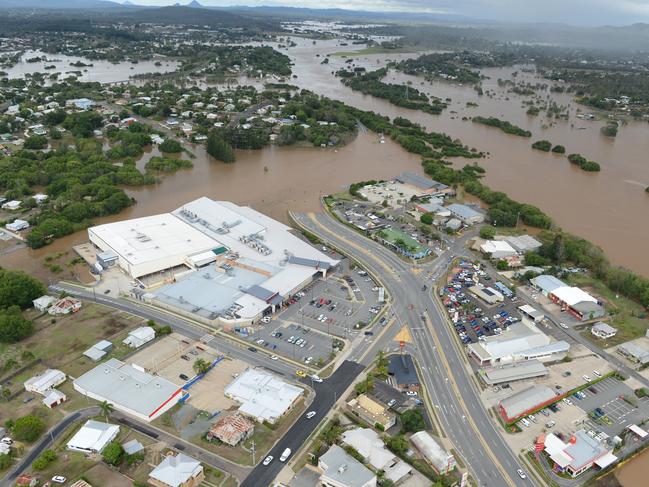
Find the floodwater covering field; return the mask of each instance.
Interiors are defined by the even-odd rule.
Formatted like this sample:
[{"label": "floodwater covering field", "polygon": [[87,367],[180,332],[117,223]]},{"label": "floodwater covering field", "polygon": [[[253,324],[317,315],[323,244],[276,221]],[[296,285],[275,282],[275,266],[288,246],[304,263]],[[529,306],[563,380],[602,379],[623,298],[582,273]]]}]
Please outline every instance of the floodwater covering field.
[{"label": "floodwater covering field", "polygon": [[[649,183],[649,124],[633,121],[622,126],[616,139],[604,137],[599,130],[604,121],[587,122],[575,117],[577,110],[588,111],[572,101],[569,95],[546,92],[543,96],[553,97],[558,104],[569,106],[570,120],[549,122],[544,116],[532,117],[525,114],[524,98],[498,86],[497,78],[510,79],[514,70],[519,72],[518,79],[544,83],[533,73],[522,73],[519,67],[484,70],[488,78],[482,88],[490,94],[479,96],[472,87],[439,82],[431,82],[394,72],[388,74],[388,81],[411,84],[421,91],[451,101],[441,116],[396,107],[386,101],[352,91],[331,74],[347,64],[344,56],[331,56],[329,64],[320,64],[326,54],[342,50],[355,50],[359,46],[342,46],[335,40],[314,42],[309,39],[293,38],[298,45],[285,51],[294,62],[295,77],[290,82],[304,88],[366,110],[372,110],[391,117],[406,117],[432,130],[446,133],[489,155],[478,163],[487,169],[486,182],[494,189],[504,191],[517,200],[537,205],[551,216],[560,226],[601,246],[612,262],[649,276],[649,260],[645,258],[649,242],[649,227],[645,225],[649,199],[644,189]],[[298,147],[270,147],[257,151],[238,151],[236,164],[228,165],[217,162],[207,155],[203,146],[190,147],[196,155],[194,167],[163,178],[160,184],[128,191],[137,201],[136,205],[101,222],[165,212],[202,195],[249,205],[280,220],[286,220],[286,210],[318,210],[320,197],[360,180],[388,178],[407,170],[421,172],[420,159],[389,140],[379,145],[377,134],[361,133],[354,141],[339,149],[321,149]],[[37,251],[24,249],[0,258],[0,266],[18,267],[37,274],[44,256],[69,249],[71,245],[87,240],[83,230]],[[568,162],[564,157],[533,150],[529,145],[538,139],[547,139],[602,164],[601,173],[586,173]],[[532,131],[532,138],[517,137],[461,118],[476,115],[497,116]],[[94,61],[87,74],[88,80],[108,82],[127,77],[134,72],[128,66]],[[366,55],[354,59],[354,64],[373,69],[384,66],[387,61],[416,56],[416,52]],[[66,66],[76,58],[48,54]],[[15,67],[12,76],[25,74],[27,67],[22,64]],[[170,68],[165,60],[161,69]],[[105,78],[104,68],[112,75]],[[140,62],[138,70],[147,66]]]}]

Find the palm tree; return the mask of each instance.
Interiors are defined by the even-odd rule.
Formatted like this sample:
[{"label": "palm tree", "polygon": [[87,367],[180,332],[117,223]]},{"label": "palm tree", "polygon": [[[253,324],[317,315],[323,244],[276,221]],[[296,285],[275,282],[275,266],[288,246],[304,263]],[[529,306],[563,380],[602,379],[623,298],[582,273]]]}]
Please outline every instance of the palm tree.
[{"label": "palm tree", "polygon": [[384,350],[379,350],[377,354],[377,365],[380,366],[386,367],[388,364],[388,360],[385,354]]},{"label": "palm tree", "polygon": [[209,369],[210,368],[210,364],[205,360],[201,358],[199,358],[194,362],[193,367],[194,372],[198,375],[206,373]]},{"label": "palm tree", "polygon": [[108,403],[107,401],[103,401],[99,406],[99,407],[101,411],[101,415],[106,419],[108,419],[108,416],[112,413],[113,409],[113,408],[112,404]]}]

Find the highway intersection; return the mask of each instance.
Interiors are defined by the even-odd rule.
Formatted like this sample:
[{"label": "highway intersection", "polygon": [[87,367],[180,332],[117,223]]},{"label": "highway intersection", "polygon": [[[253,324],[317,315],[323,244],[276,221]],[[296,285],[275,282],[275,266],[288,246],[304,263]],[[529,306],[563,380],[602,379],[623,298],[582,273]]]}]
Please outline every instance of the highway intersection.
[{"label": "highway intersection", "polygon": [[[413,339],[408,348],[419,362],[421,378],[427,393],[426,404],[440,436],[447,437],[479,486],[517,486],[521,481],[516,471],[522,466],[502,437],[482,404],[463,352],[447,324],[445,312],[433,297],[426,276],[436,279],[443,276],[454,257],[468,256],[464,246],[471,233],[455,241],[443,255],[426,264],[414,265],[406,262],[386,248],[342,224],[327,213],[311,214],[296,213],[291,216],[296,225],[319,237],[322,241],[361,264],[386,290],[392,302],[387,325],[376,330],[372,338],[360,334],[353,340],[342,364],[332,378],[312,388],[317,396],[318,419],[322,418],[357,376],[372,363],[379,350],[388,351],[397,332],[406,325]],[[52,291],[62,291],[167,325],[192,339],[201,340],[219,352],[242,359],[254,366],[265,367],[278,374],[294,378],[296,365],[283,360],[269,361],[267,354],[251,351],[241,344],[225,339],[214,339],[215,335],[194,322],[133,300],[97,295],[88,289],[64,283],[52,286]],[[295,452],[307,438],[315,423],[305,424],[301,417],[270,452],[279,453],[288,445]],[[267,485],[278,472],[281,464],[275,460],[269,467],[259,466],[253,469],[242,485]],[[525,482],[535,484],[529,475]]]}]

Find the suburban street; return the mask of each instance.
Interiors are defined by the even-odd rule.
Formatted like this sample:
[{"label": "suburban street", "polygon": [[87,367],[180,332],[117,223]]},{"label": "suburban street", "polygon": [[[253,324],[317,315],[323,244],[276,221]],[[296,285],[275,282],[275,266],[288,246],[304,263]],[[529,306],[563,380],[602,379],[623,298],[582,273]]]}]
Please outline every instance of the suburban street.
[{"label": "suburban street", "polygon": [[[241,485],[241,487],[255,487],[272,485],[272,482],[284,465],[279,459],[283,451],[287,448],[291,449],[292,455],[302,447],[308,437],[315,429],[318,423],[324,418],[351,383],[363,370],[363,366],[351,361],[345,361],[329,379],[319,384],[314,384],[316,397],[308,410],[317,412],[313,419],[307,419],[305,415],[301,416],[269,453],[274,459],[267,467],[259,463]],[[258,462],[264,459],[258,457]]]},{"label": "suburban street", "polygon": [[[439,434],[448,436],[458,453],[468,465],[471,473],[481,486],[517,485],[519,463],[493,424],[477,395],[474,384],[466,371],[465,359],[446,323],[444,311],[439,309],[429,293],[422,291],[425,281],[424,274],[429,272],[435,279],[443,274],[453,257],[466,254],[464,243],[470,234],[458,239],[446,253],[432,262],[416,267],[406,263],[389,250],[344,226],[326,214],[311,215],[297,214],[293,216],[297,223],[356,260],[382,282],[392,299],[392,312],[387,327],[374,327],[375,335],[370,338],[358,334],[347,354],[348,360],[336,372],[332,378],[314,387],[318,400],[312,403],[318,417],[323,417],[337,398],[334,393],[343,392],[354,378],[374,360],[378,351],[388,349],[397,330],[407,324],[413,339],[412,349],[423,371],[422,379],[430,398],[430,404],[443,429]],[[244,360],[254,366],[264,367],[287,377],[294,377],[295,365],[280,360],[271,361],[265,353],[249,351],[244,345],[208,333],[206,329],[177,315],[156,309],[143,303],[96,294],[86,288],[63,283],[50,287],[54,291],[61,291],[170,326],[175,330],[192,339],[201,340],[216,351]],[[276,459],[267,467],[257,465],[243,485],[266,485],[282,468],[277,458],[287,446],[295,452],[313,429],[315,422],[306,424],[302,417],[270,452]]]},{"label": "suburban street", "polygon": [[53,440],[63,433],[69,427],[74,423],[100,414],[100,407],[94,406],[71,413],[54,426],[45,434],[40,439],[30,450],[11,467],[0,483],[0,487],[10,487],[14,485],[17,477],[48,447],[52,444]]},{"label": "suburban street", "polygon": [[[390,333],[386,332],[380,342],[374,344],[373,349],[384,348],[399,327],[407,325],[412,335],[416,357],[422,368],[424,384],[444,430],[465,462],[480,486],[520,485],[520,480],[516,472],[521,466],[489,417],[467,372],[463,354],[446,322],[444,311],[440,310],[428,291],[422,291],[425,280],[421,278],[421,270],[403,261],[389,250],[343,225],[327,214],[291,214],[295,222],[320,238],[326,243],[349,255],[380,279],[392,298],[392,309],[396,317]],[[445,254],[426,266],[426,270],[438,276],[444,271],[453,257],[464,254],[466,236],[457,241]],[[375,356],[368,352],[367,361]],[[528,476],[528,482],[534,481]]]}]

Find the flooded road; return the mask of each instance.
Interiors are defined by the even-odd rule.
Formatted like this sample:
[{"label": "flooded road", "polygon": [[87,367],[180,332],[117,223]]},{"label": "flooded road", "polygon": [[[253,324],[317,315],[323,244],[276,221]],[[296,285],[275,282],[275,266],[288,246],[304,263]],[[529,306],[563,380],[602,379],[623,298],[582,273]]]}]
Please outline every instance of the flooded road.
[{"label": "flooded road", "polygon": [[[509,79],[514,68],[484,70],[490,79],[484,81],[483,88],[489,95],[479,96],[472,87],[433,82],[392,72],[389,79],[399,83],[412,82],[413,87],[442,99],[451,98],[448,109],[440,116],[399,108],[382,100],[351,91],[330,73],[350,64],[345,57],[331,57],[328,64],[321,64],[325,54],[343,50],[355,50],[360,46],[340,46],[338,41],[313,41],[295,38],[298,46],[283,51],[292,56],[296,76],[291,83],[366,110],[371,110],[391,117],[404,116],[432,130],[445,133],[489,154],[486,159],[479,161],[487,170],[486,182],[494,189],[504,191],[517,200],[534,204],[548,213],[560,226],[601,246],[612,262],[649,276],[649,262],[645,251],[649,246],[649,229],[646,225],[649,199],[643,188],[649,185],[649,124],[636,122],[621,127],[617,139],[606,138],[598,132],[604,122],[586,122],[574,117],[579,106],[566,94],[547,94],[559,104],[569,107],[570,119],[550,122],[545,116],[532,117],[525,115],[524,98],[498,86],[497,78]],[[127,191],[139,202],[134,206],[101,222],[166,212],[202,195],[249,205],[280,220],[286,220],[286,211],[290,209],[301,211],[318,209],[320,195],[337,191],[355,181],[391,177],[405,170],[421,171],[420,158],[406,152],[394,143],[378,144],[376,134],[362,134],[347,146],[338,150],[290,147],[270,147],[260,151],[238,152],[236,164],[227,165],[211,160],[200,145],[191,149],[196,155],[193,169],[164,177],[159,185]],[[43,275],[41,259],[85,240],[87,233],[83,231],[36,251],[22,250],[0,258],[0,266],[18,267]],[[532,150],[531,142],[548,138],[552,143],[565,145],[568,152],[578,152],[602,165],[601,173],[586,173],[570,164],[564,157]],[[498,116],[532,131],[534,137],[526,138],[507,135],[496,129],[461,120],[474,115]],[[413,57],[413,52],[354,56],[354,64],[373,69],[384,66],[387,61]],[[528,73],[519,73],[519,79],[545,82]],[[466,106],[468,102],[477,103],[477,107]]]},{"label": "flooded road", "polygon": [[[272,147],[258,151],[236,151],[237,163],[225,164],[215,160],[206,154],[202,146],[191,147],[196,156],[193,169],[182,170],[173,175],[163,176],[159,184],[126,191],[137,200],[137,204],[116,215],[100,219],[95,223],[101,223],[167,212],[201,196],[248,205],[286,223],[288,210],[315,211],[320,208],[320,196],[340,191],[353,182],[371,178],[387,179],[402,171],[421,171],[420,157],[404,152],[401,147],[389,140],[380,145],[377,134],[363,133],[346,146],[338,149],[326,149],[306,147]],[[25,249],[0,257],[0,266],[22,269],[45,279],[51,277],[42,262],[45,257],[70,250],[73,245],[87,241],[87,231],[82,231],[56,241],[50,245],[37,250]],[[145,160],[158,153],[154,150],[144,156]]]},{"label": "flooded road", "polygon": [[645,450],[636,457],[624,464],[615,471],[615,476],[619,482],[624,487],[634,487],[646,485],[647,474],[649,471],[649,450]]},{"label": "flooded road", "polygon": [[[478,161],[487,171],[485,181],[491,188],[506,192],[514,199],[536,205],[545,211],[563,228],[601,246],[611,261],[649,276],[649,261],[646,257],[646,250],[649,246],[649,228],[646,224],[649,213],[649,196],[643,189],[649,185],[649,123],[633,122],[620,127],[617,138],[608,138],[599,133],[605,121],[584,121],[576,118],[577,109],[587,113],[589,108],[575,104],[568,94],[544,93],[543,98],[550,97],[558,104],[568,107],[570,120],[549,120],[542,114],[536,117],[528,116],[523,101],[530,98],[511,93],[497,85],[498,78],[511,79],[512,70],[520,72],[517,79],[538,83],[548,83],[534,74],[522,73],[520,67],[483,70],[490,79],[483,81],[483,90],[495,93],[493,97],[477,94],[473,87],[430,81],[391,71],[386,81],[403,84],[409,82],[420,91],[443,99],[452,98],[448,108],[439,116],[397,107],[385,101],[350,90],[338,80],[332,81],[331,72],[350,65],[347,58],[331,56],[328,64],[319,64],[323,53],[354,49],[354,46],[340,47],[333,41],[320,41],[314,46],[304,41],[299,46],[288,51],[294,61],[295,84],[366,110],[371,110],[391,117],[402,116],[417,122],[431,130],[443,132],[489,154],[486,159]],[[564,157],[533,150],[530,144],[540,138],[565,146],[568,153],[579,153],[599,163],[603,169],[600,173],[587,173],[575,167]],[[533,132],[531,139],[509,135],[494,128],[475,124],[462,118],[477,115],[494,116],[507,120]],[[379,54],[349,57],[354,59],[353,65],[374,69],[382,67],[388,59],[397,60],[415,54]],[[478,103],[478,107],[467,107],[467,102]]]}]

